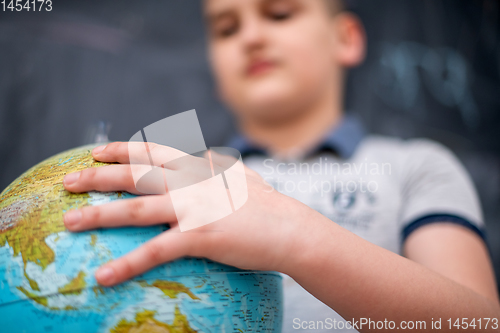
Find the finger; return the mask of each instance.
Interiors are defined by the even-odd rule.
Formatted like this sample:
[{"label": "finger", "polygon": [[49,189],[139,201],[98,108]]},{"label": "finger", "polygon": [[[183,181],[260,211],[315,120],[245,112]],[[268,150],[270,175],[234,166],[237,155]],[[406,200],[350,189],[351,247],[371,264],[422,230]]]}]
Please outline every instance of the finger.
[{"label": "finger", "polygon": [[142,197],[124,200],[120,200],[97,206],[88,206],[80,209],[68,211],[63,218],[65,225],[68,230],[75,232],[106,227],[135,226],[144,226],[172,222],[176,222],[176,217],[169,194],[166,195],[144,196]]},{"label": "finger", "polygon": [[239,161],[232,156],[220,154],[213,149],[208,149],[204,154],[204,158],[208,160],[215,174],[219,174],[222,173]]},{"label": "finger", "polygon": [[162,164],[161,166],[167,169],[172,170],[194,170],[198,169],[205,170],[211,170],[211,165],[209,159],[202,156],[199,156],[187,154],[179,158],[177,158],[169,162]]},{"label": "finger", "polygon": [[92,191],[124,191],[135,194],[144,194],[137,190],[134,182],[133,173],[137,175],[145,174],[151,170],[151,166],[137,165],[120,165],[112,165],[85,169],[78,172],[68,174],[64,177],[63,182],[64,187],[69,191],[78,193]]},{"label": "finger", "polygon": [[[240,169],[244,170],[245,174],[251,177],[260,179],[261,177],[257,172],[249,168],[237,158],[228,154],[221,154],[214,150],[208,150],[206,154],[205,153],[206,158],[210,159],[214,166],[214,169],[218,171],[218,173],[223,172],[230,168],[236,163],[240,163],[244,166]],[[234,168],[235,171],[241,168]]]},{"label": "finger", "polygon": [[98,269],[95,276],[99,284],[106,286],[110,286],[118,284],[145,272],[158,265],[189,255],[190,247],[194,238],[188,236],[193,234],[181,234],[176,226],[149,241],[137,249],[116,260],[109,263]]},{"label": "finger", "polygon": [[170,161],[186,155],[188,154],[174,148],[150,142],[115,142],[107,145],[94,148],[92,152],[92,155],[96,160],[104,162],[117,162],[123,164],[140,164],[160,166]]}]

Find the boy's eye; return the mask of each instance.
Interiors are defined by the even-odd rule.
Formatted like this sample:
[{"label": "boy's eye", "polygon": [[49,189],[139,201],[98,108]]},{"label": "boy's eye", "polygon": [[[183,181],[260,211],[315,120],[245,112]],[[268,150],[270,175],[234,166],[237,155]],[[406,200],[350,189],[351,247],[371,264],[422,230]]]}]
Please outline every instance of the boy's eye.
[{"label": "boy's eye", "polygon": [[236,25],[230,25],[232,26],[225,27],[219,30],[217,34],[218,36],[223,37],[228,37],[236,33],[237,29]]},{"label": "boy's eye", "polygon": [[224,18],[215,23],[212,29],[213,33],[216,37],[221,37],[223,38],[228,37],[236,33],[238,29],[238,23],[236,20],[229,18]]},{"label": "boy's eye", "polygon": [[273,20],[278,21],[286,20],[292,17],[295,13],[296,7],[292,1],[277,0],[275,1],[271,1],[268,6],[265,10],[266,14],[269,18]]},{"label": "boy's eye", "polygon": [[292,13],[287,11],[280,11],[278,12],[272,13],[270,16],[272,19],[278,21],[285,20],[291,17]]}]

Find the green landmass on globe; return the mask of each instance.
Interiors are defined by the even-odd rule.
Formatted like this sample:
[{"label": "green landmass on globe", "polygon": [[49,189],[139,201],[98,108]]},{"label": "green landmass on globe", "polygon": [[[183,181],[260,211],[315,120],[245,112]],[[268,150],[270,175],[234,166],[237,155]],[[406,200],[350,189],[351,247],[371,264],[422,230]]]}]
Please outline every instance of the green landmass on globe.
[{"label": "green landmass on globe", "polygon": [[281,331],[282,301],[281,276],[275,272],[248,272],[200,258],[183,258],[155,269],[117,287],[105,288],[98,285],[93,274],[99,266],[132,250],[150,239],[167,230],[167,226],[97,230],[75,234],[67,231],[63,223],[63,215],[66,211],[90,205],[98,205],[117,200],[136,197],[126,192],[107,192],[71,193],[65,190],[62,184],[63,177],[68,173],[108,165],[94,160],[90,153],[93,146],[84,146],[58,154],[34,166],[19,177],[0,194],[0,304],[2,332],[137,332],[277,332]]}]

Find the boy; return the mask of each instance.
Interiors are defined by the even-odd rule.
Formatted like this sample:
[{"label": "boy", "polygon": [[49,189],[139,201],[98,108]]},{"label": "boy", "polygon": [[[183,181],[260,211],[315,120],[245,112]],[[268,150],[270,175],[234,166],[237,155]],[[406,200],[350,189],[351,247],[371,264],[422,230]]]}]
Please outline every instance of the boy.
[{"label": "boy", "polygon": [[[340,2],[331,0],[206,0],[204,4],[209,30],[210,58],[222,99],[234,110],[243,136],[232,142],[246,157],[249,196],[246,204],[233,215],[185,234],[180,232],[168,195],[147,196],[69,212],[64,216],[68,230],[77,231],[100,227],[170,223],[171,229],[128,255],[104,266],[96,274],[97,281],[106,286],[119,283],[159,264],[184,256],[201,256],[245,269],[275,270],[286,274],[284,331],[313,328],[310,324],[336,317],[332,309],[351,322],[341,326],[365,331],[374,327],[359,326],[360,317],[377,322],[394,321],[397,328],[411,321],[426,321],[419,331],[432,331],[431,320],[443,319],[442,331],[451,330],[444,322],[449,318],[453,320],[465,318],[496,318],[485,331],[497,329],[500,309],[496,285],[482,231],[483,224],[477,197],[468,176],[453,156],[440,145],[423,140],[405,142],[386,138],[366,137],[356,121],[343,116],[342,98],[344,70],[363,61],[365,43],[362,25],[354,16],[343,11]],[[74,192],[124,190],[137,194],[128,164],[127,143],[115,143],[93,149],[93,155],[97,160],[122,163],[67,175],[63,185]],[[164,163],[172,150],[152,145],[152,156]],[[279,190],[274,192],[261,176]]]}]

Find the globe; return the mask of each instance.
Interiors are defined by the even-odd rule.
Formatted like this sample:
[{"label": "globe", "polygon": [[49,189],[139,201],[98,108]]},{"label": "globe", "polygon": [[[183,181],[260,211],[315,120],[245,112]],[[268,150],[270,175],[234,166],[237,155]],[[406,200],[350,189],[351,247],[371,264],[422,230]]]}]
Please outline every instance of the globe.
[{"label": "globe", "polygon": [[107,288],[98,285],[93,275],[100,265],[125,254],[166,230],[167,226],[103,229],[80,233],[71,233],[66,230],[62,218],[66,211],[88,205],[99,205],[116,200],[126,200],[136,196],[125,192],[93,192],[77,194],[66,191],[61,183],[65,174],[87,168],[107,165],[93,159],[90,153],[92,146],[84,146],[60,153],[34,166],[19,177],[0,194],[0,332],[80,332],[84,333],[101,332],[280,332],[282,323],[282,281],[279,273],[267,271],[246,271],[204,259],[186,257],[155,268],[118,286]]}]

